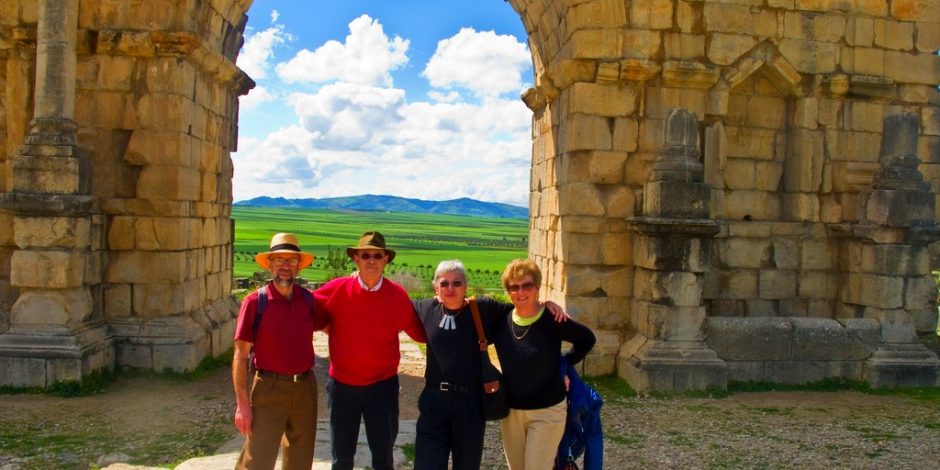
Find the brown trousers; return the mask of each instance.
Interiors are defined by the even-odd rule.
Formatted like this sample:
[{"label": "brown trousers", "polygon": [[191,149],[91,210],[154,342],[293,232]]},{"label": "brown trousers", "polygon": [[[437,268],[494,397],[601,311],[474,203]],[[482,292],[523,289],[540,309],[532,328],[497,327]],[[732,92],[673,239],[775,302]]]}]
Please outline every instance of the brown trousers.
[{"label": "brown trousers", "polygon": [[253,414],[251,433],[247,436],[235,469],[258,470],[274,470],[279,448],[283,449],[281,466],[282,470],[291,470],[298,469],[309,470],[312,466],[317,425],[317,385],[312,372],[307,379],[299,382],[293,382],[255,376],[251,392],[251,403]]}]

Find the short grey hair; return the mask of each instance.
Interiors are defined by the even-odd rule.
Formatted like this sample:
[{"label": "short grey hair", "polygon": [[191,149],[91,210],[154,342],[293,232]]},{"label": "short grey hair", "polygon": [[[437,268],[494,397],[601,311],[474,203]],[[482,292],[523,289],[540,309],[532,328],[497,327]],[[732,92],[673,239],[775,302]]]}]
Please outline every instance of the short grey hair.
[{"label": "short grey hair", "polygon": [[468,283],[466,271],[462,262],[456,258],[452,260],[447,260],[441,261],[436,269],[432,283],[432,285],[436,286],[440,277],[447,273],[456,273],[460,276],[465,286]]}]

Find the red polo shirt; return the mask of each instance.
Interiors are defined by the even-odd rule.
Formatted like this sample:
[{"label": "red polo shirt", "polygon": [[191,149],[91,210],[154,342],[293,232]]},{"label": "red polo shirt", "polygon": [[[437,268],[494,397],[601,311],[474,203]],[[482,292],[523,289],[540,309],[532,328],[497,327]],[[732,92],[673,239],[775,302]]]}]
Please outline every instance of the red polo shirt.
[{"label": "red polo shirt", "polygon": [[299,374],[311,369],[314,363],[314,352],[312,342],[313,331],[325,327],[325,315],[317,313],[304,297],[299,286],[293,286],[293,293],[290,300],[281,295],[270,281],[267,285],[268,299],[256,337],[252,331],[258,304],[258,291],[249,294],[242,303],[237,322],[234,339],[254,343],[254,364],[257,369],[283,374]]}]

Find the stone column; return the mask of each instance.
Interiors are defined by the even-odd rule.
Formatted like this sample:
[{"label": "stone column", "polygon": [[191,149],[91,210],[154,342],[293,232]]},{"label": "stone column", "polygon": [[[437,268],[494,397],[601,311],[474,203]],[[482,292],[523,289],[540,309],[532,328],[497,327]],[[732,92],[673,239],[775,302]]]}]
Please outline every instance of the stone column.
[{"label": "stone column", "polygon": [[76,139],[77,126],[74,120],[76,64],[76,38],[78,10],[78,0],[41,0],[39,4],[36,53],[37,57],[34,102],[34,116],[30,123],[23,147],[12,163],[13,177],[13,192],[49,194],[77,194],[80,190],[79,154]]},{"label": "stone column", "polygon": [[660,159],[653,164],[650,180],[644,187],[644,216],[629,219],[634,241],[634,297],[630,323],[637,333],[622,346],[618,359],[618,374],[639,392],[697,390],[715,387],[724,389],[727,384],[727,366],[705,343],[706,310],[702,298],[704,273],[708,266],[710,238],[719,232],[718,223],[709,218],[710,189],[704,181],[697,143],[697,119],[693,113],[682,109],[672,109],[666,117],[664,145]]},{"label": "stone column", "polygon": [[74,120],[76,77],[76,48],[78,0],[39,0],[38,5],[34,113],[24,143],[12,163],[12,191],[0,195],[0,209],[13,214],[13,240],[16,246],[10,261],[10,283],[20,293],[11,309],[10,329],[0,337],[0,384],[18,386],[44,386],[63,381],[79,380],[92,371],[114,367],[110,336],[100,316],[101,261],[104,220],[93,197],[88,196],[83,156],[76,139],[77,124]]},{"label": "stone column", "polygon": [[940,229],[935,221],[935,196],[918,169],[919,159],[917,155],[918,115],[908,114],[888,116],[884,122],[879,169],[873,179],[872,190],[861,198],[863,219],[860,223],[832,226],[832,234],[843,239],[840,250],[841,278],[838,315],[844,317],[859,317],[875,319],[881,324],[880,344],[866,363],[865,377],[874,387],[913,386],[937,385],[940,363],[936,355],[918,342],[915,325],[918,318],[925,317],[931,331],[936,327],[936,284],[930,272],[928,244],[940,238]]}]

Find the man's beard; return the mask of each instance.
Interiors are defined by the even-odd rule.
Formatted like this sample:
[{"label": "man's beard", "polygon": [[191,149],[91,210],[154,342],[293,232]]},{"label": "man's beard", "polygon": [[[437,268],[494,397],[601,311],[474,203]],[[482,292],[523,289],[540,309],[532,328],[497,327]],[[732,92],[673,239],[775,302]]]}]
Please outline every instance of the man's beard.
[{"label": "man's beard", "polygon": [[293,285],[296,277],[292,274],[285,278],[285,277],[275,274],[272,280],[275,285],[281,287],[289,287]]}]

